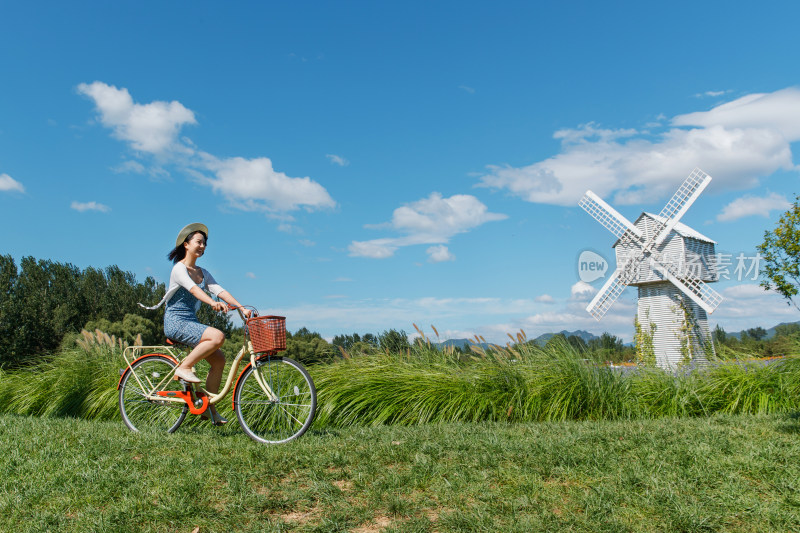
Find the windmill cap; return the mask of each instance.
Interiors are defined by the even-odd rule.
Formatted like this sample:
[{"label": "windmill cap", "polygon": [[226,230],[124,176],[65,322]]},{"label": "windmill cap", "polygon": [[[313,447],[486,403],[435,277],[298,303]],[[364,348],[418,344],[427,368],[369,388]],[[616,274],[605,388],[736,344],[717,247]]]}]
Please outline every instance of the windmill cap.
[{"label": "windmill cap", "polygon": [[195,232],[200,231],[204,233],[207,239],[208,237],[208,227],[201,223],[193,223],[188,225],[181,229],[177,237],[175,246],[178,247],[184,242],[189,235]]}]

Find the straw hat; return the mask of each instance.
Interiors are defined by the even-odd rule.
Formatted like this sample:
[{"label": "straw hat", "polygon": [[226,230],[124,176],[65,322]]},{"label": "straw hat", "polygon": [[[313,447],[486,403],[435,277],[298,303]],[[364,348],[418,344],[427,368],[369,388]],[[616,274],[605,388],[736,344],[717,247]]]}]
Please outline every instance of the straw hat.
[{"label": "straw hat", "polygon": [[200,223],[193,223],[186,226],[180,231],[176,240],[176,247],[179,247],[186,239],[189,235],[197,231],[203,232],[208,239],[208,228],[204,224]]}]

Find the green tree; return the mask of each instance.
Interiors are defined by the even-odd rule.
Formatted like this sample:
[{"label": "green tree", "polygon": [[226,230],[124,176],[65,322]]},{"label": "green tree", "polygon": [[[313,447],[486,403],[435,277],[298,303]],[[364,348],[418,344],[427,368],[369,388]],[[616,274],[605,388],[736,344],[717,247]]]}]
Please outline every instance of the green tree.
[{"label": "green tree", "polygon": [[319,333],[310,331],[304,327],[292,334],[287,331],[287,349],[283,354],[308,365],[318,363],[330,362],[337,356],[338,351],[334,345],[328,343]]},{"label": "green tree", "polygon": [[150,277],[143,283],[137,283],[134,275],[113,266],[104,271],[90,268],[83,271],[73,265],[28,257],[22,258],[19,270],[11,256],[0,256],[0,366],[15,366],[38,360],[39,356],[57,349],[66,335],[79,332],[87,322],[104,318],[111,323],[123,322],[128,314],[147,318],[149,312],[152,322],[160,324],[163,311],[154,314],[139,307],[136,303],[157,301],[165,288]]},{"label": "green tree", "polygon": [[796,323],[787,323],[775,326],[775,337],[795,337],[800,336],[800,324]]},{"label": "green tree", "polygon": [[767,344],[765,348],[764,355],[769,356],[773,355],[778,356],[783,356],[797,353],[800,346],[800,324],[793,323],[782,324],[775,327],[775,335]]},{"label": "green tree", "polygon": [[348,351],[351,347],[357,343],[361,342],[361,338],[358,333],[354,333],[350,335],[346,334],[333,336],[332,344],[343,349],[343,350]]},{"label": "green tree", "polygon": [[724,329],[718,324],[717,324],[712,334],[713,340],[718,344],[725,344],[727,340],[728,336]]},{"label": "green tree", "polygon": [[767,331],[762,327],[757,327],[755,328],[751,328],[745,331],[748,336],[756,341],[760,341],[767,336]]},{"label": "green tree", "polygon": [[605,332],[598,338],[591,339],[588,344],[590,348],[607,352],[613,352],[617,351],[621,352],[623,347],[623,343],[622,339],[607,332]]},{"label": "green tree", "polygon": [[790,209],[781,216],[775,228],[771,231],[765,231],[763,242],[757,246],[757,250],[763,257],[764,267],[760,284],[767,290],[774,290],[783,296],[789,304],[793,305],[800,310],[794,299],[800,288],[800,195],[798,195]]},{"label": "green tree", "polygon": [[16,264],[10,255],[0,256],[0,361],[9,360],[14,356],[11,354],[12,346],[12,340],[15,336],[17,311],[15,308],[15,302],[13,297],[13,293],[18,275]]},{"label": "green tree", "polygon": [[379,346],[381,350],[391,353],[405,353],[410,347],[407,333],[403,330],[397,331],[393,329],[383,332],[378,336]]},{"label": "green tree", "polygon": [[603,360],[615,362],[619,362],[632,355],[633,351],[626,351],[622,339],[605,331],[599,338],[591,339],[588,344],[588,348],[595,353],[597,357]]}]

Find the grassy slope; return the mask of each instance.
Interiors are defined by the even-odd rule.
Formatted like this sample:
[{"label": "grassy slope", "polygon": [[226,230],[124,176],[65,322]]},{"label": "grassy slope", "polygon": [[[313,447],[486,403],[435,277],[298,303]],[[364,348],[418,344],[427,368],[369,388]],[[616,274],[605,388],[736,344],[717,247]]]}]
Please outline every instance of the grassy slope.
[{"label": "grassy slope", "polygon": [[790,415],[751,416],[727,415],[699,418],[598,422],[566,422],[511,424],[454,424],[313,430],[296,443],[272,448],[251,442],[240,432],[235,420],[223,429],[191,424],[172,435],[131,434],[119,421],[0,416],[0,531],[146,531],[183,532],[262,531],[675,531],[800,531],[800,420]]}]

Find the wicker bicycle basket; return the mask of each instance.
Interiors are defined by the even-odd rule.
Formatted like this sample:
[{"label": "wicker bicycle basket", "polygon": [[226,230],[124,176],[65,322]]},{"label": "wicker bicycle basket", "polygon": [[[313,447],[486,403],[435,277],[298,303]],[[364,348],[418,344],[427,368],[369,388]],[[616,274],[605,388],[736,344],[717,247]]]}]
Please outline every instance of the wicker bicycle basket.
[{"label": "wicker bicycle basket", "polygon": [[258,316],[260,317],[249,318],[246,322],[253,348],[256,353],[275,351],[281,351],[286,349],[286,340],[285,317],[279,316]]}]

